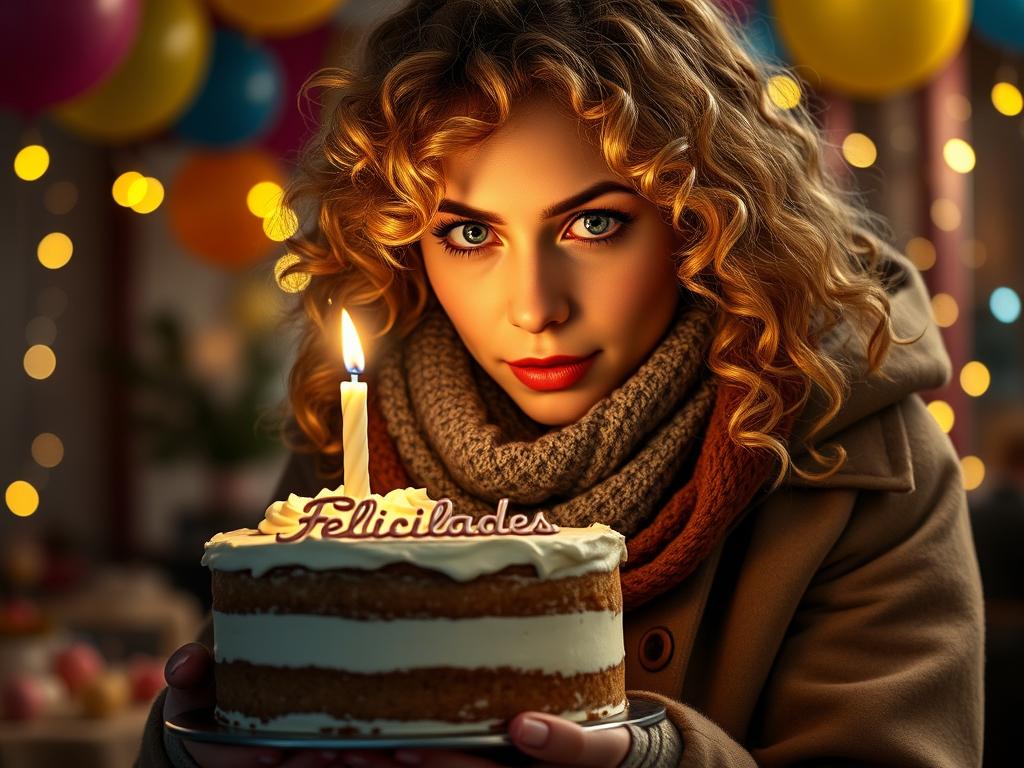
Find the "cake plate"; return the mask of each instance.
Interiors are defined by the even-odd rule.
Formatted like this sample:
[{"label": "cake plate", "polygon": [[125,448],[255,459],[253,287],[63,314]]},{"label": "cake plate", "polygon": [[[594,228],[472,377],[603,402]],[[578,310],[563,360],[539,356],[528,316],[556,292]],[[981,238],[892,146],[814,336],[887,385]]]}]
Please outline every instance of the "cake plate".
[{"label": "cake plate", "polygon": [[[514,747],[506,732],[485,733],[453,732],[441,734],[405,734],[390,736],[351,736],[274,731],[256,731],[228,726],[217,721],[211,707],[182,713],[165,721],[165,728],[170,732],[192,741],[254,747],[340,749],[381,749],[436,748],[481,750],[492,759],[526,757]],[[595,730],[621,727],[627,725],[650,726],[666,718],[666,711],[663,705],[642,699],[628,698],[626,710],[615,715],[578,723],[582,728]]]}]

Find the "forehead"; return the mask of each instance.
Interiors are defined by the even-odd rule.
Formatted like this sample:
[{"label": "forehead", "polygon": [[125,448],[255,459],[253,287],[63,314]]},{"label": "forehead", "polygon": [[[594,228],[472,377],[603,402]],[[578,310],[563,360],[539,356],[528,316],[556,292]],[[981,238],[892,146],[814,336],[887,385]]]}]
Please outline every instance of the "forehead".
[{"label": "forehead", "polygon": [[540,198],[535,202],[538,208],[574,193],[594,182],[612,177],[598,144],[588,136],[584,124],[548,98],[538,96],[525,100],[514,107],[507,122],[480,144],[447,156],[442,163],[447,198],[472,205],[505,207],[516,198]]}]

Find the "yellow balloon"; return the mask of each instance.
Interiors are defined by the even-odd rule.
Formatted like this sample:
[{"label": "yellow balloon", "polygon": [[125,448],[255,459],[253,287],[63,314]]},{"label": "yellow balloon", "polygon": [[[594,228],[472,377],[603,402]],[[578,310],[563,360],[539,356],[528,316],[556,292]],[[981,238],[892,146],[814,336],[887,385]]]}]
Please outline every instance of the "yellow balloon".
[{"label": "yellow balloon", "polygon": [[158,132],[176,120],[189,106],[206,76],[212,45],[212,30],[206,11],[197,0],[146,0],[138,38],[127,58],[111,77],[79,98],[56,109],[54,114],[62,124],[88,137],[114,143],[134,140]]},{"label": "yellow balloon", "polygon": [[340,5],[340,0],[210,0],[210,3],[219,14],[234,25],[252,34],[262,36],[287,36],[307,31],[319,25],[332,15],[336,7]]},{"label": "yellow balloon", "polygon": [[771,0],[778,33],[794,62],[810,69],[809,78],[817,75],[826,86],[846,95],[877,98],[920,85],[949,62],[965,41],[970,18],[970,0]]}]

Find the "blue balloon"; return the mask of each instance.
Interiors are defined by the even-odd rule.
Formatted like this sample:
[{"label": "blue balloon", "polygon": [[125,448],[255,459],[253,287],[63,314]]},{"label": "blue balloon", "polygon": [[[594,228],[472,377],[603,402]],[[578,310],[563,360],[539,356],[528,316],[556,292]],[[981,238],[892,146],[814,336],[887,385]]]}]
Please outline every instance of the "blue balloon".
[{"label": "blue balloon", "polygon": [[768,0],[757,0],[748,20],[743,29],[747,44],[748,52],[756,58],[777,65],[783,65],[789,57],[787,52],[775,31],[775,21]]},{"label": "blue balloon", "polygon": [[975,0],[972,19],[974,27],[980,35],[996,45],[1014,52],[1024,52],[1024,0]]},{"label": "blue balloon", "polygon": [[216,31],[212,59],[206,81],[195,100],[175,126],[176,132],[185,139],[209,146],[222,147],[241,144],[259,138],[270,129],[281,107],[284,93],[283,75],[275,57],[259,43],[230,30],[222,28]]}]

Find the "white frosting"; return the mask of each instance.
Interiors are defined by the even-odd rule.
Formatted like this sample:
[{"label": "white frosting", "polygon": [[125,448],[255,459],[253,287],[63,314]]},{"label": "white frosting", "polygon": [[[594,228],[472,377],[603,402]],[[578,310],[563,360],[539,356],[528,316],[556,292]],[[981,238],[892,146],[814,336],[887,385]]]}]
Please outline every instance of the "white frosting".
[{"label": "white frosting", "polygon": [[512,667],[518,670],[567,675],[598,672],[618,665],[625,659],[621,612],[597,611],[517,617],[402,619],[387,621],[365,621],[333,616],[293,614],[231,614],[214,611],[215,661],[241,661],[277,667],[314,667],[369,674],[433,667],[480,668]]},{"label": "white frosting", "polygon": [[[312,733],[321,733],[323,729],[352,727],[363,735],[387,736],[417,734],[443,734],[493,732],[501,721],[493,719],[464,722],[425,720],[363,720],[341,719],[322,713],[294,713],[264,721],[237,711],[223,710],[217,707],[217,717],[233,726],[251,730]],[[585,709],[564,711],[556,714],[561,717],[576,722],[585,721],[589,715],[600,717],[609,717],[625,712],[627,701],[623,701],[616,704],[600,705]]]}]

